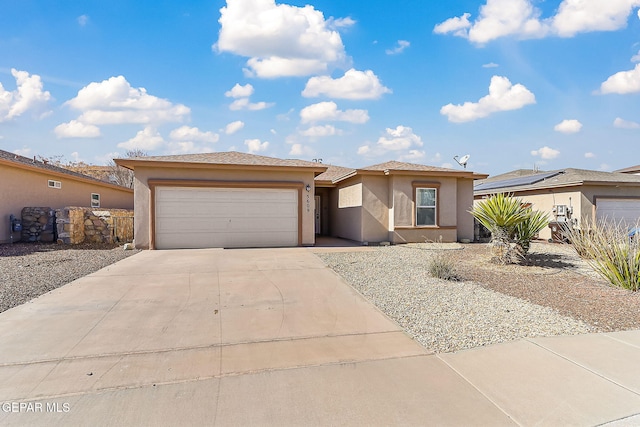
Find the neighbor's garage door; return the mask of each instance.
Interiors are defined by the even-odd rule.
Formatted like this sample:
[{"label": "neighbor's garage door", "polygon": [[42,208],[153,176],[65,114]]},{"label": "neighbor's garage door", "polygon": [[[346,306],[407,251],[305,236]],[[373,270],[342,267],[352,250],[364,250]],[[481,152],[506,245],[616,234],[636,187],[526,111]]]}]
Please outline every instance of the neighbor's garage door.
[{"label": "neighbor's garage door", "polygon": [[155,247],[159,249],[184,248],[214,248],[294,246],[298,246],[298,192],[294,189],[260,189],[165,187],[156,187],[155,224]]},{"label": "neighbor's garage door", "polygon": [[640,219],[640,200],[636,199],[596,199],[596,216],[599,221],[606,221],[618,223],[623,222],[628,226],[635,225]]}]

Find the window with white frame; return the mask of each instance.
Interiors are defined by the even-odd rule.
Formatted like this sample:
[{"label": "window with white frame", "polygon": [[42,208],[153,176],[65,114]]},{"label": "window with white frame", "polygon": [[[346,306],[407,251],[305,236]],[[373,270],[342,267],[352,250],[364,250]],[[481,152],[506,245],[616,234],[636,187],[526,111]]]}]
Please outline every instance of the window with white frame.
[{"label": "window with white frame", "polygon": [[416,188],[416,226],[435,226],[437,221],[436,214],[437,211],[436,206],[437,188]]},{"label": "window with white frame", "polygon": [[100,206],[100,194],[96,193],[92,193],[91,196],[91,207],[94,208],[99,208]]},{"label": "window with white frame", "polygon": [[50,188],[61,189],[61,182],[59,181],[52,180],[48,180],[48,187]]}]

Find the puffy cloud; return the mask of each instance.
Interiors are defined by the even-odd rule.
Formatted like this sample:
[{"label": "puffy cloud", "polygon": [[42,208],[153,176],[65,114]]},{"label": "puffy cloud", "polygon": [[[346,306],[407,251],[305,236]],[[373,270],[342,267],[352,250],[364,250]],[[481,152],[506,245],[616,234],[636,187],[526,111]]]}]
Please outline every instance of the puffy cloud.
[{"label": "puffy cloud", "polygon": [[314,126],[300,132],[301,135],[311,137],[322,137],[340,135],[343,133],[340,129],[336,129],[333,125],[325,125],[323,126]]},{"label": "puffy cloud", "polygon": [[376,156],[380,156],[390,152],[398,152],[398,158],[403,158],[407,159],[418,156],[424,156],[424,152],[417,150],[416,147],[422,147],[423,143],[420,136],[416,135],[410,127],[399,125],[394,129],[390,128],[386,128],[385,133],[380,137],[375,145],[368,144],[359,147],[357,152],[359,155]]},{"label": "puffy cloud", "polygon": [[224,133],[228,135],[234,134],[240,130],[244,127],[245,123],[241,121],[236,121],[229,123],[225,126]]},{"label": "puffy cloud", "polygon": [[86,26],[89,21],[89,17],[90,16],[82,14],[84,15],[79,16],[77,19],[78,24],[82,27]]},{"label": "puffy cloud", "polygon": [[584,152],[584,157],[587,158],[594,158],[597,156],[594,153],[590,152],[586,152],[585,154]]},{"label": "puffy cloud", "polygon": [[539,157],[544,160],[551,160],[556,158],[560,155],[560,151],[551,148],[547,146],[545,146],[537,150],[532,150],[530,155]]},{"label": "puffy cloud", "polygon": [[343,28],[347,28],[352,26],[356,24],[357,21],[353,20],[351,17],[340,18],[336,18],[330,17],[327,21],[327,27],[336,29]]},{"label": "puffy cloud", "polygon": [[611,76],[604,82],[600,85],[600,93],[605,94],[615,93],[618,94],[624,94],[640,92],[640,64],[637,64],[633,70],[618,72]]},{"label": "puffy cloud", "polygon": [[482,68],[495,68],[499,67],[499,64],[491,62],[490,63],[484,64],[483,63]]},{"label": "puffy cloud", "polygon": [[388,55],[393,55],[402,53],[404,50],[410,46],[410,42],[405,40],[398,40],[397,45],[397,46],[392,49],[388,49],[384,52]]},{"label": "puffy cloud", "polygon": [[249,139],[244,141],[244,143],[247,147],[248,148],[248,152],[251,153],[262,152],[267,150],[269,146],[269,142],[265,141],[266,142],[262,142],[258,139]]},{"label": "puffy cloud", "polygon": [[425,151],[421,150],[417,150],[413,149],[415,150],[409,150],[408,153],[400,156],[398,158],[399,161],[408,162],[415,162],[423,160],[425,157]]},{"label": "puffy cloud", "polygon": [[67,123],[63,123],[59,125],[54,129],[54,133],[56,134],[57,138],[95,138],[101,136],[101,132],[99,128],[95,125],[85,124],[80,122],[76,120],[72,120]]},{"label": "puffy cloud", "polygon": [[209,131],[205,132],[200,131],[197,127],[190,127],[185,125],[171,131],[169,136],[172,140],[179,141],[193,141],[209,143],[216,143],[219,139],[219,135]]},{"label": "puffy cloud", "polygon": [[639,123],[632,121],[628,121],[618,117],[613,122],[614,127],[624,129],[639,129],[640,127],[640,123]]},{"label": "puffy cloud", "polygon": [[541,11],[533,5],[533,0],[487,0],[486,4],[480,7],[479,16],[473,23],[469,21],[470,14],[466,13],[460,17],[451,18],[434,27],[434,33],[445,34],[451,33],[457,36],[468,38],[472,43],[483,44],[495,39],[506,36],[515,36],[519,38],[540,38],[548,36],[572,37],[581,32],[602,31],[614,31],[625,27],[629,16],[635,7],[640,6],[640,0],[611,0],[606,2],[599,0],[563,0],[560,4],[555,15],[541,20]]},{"label": "puffy cloud", "polygon": [[476,103],[470,102],[466,102],[460,105],[447,104],[441,108],[440,113],[447,116],[449,121],[457,123],[472,121],[477,119],[486,117],[495,112],[514,110],[522,108],[527,105],[536,103],[535,95],[524,86],[520,84],[513,85],[506,77],[498,76],[493,76],[489,88],[489,94],[481,99]]},{"label": "puffy cloud", "polygon": [[274,0],[227,0],[227,5],[220,9],[221,15],[219,21],[221,26],[218,40],[214,47],[218,52],[228,52],[238,55],[248,57],[246,73],[252,76],[267,78],[290,76],[303,76],[326,72],[330,65],[342,63],[346,57],[343,44],[339,33],[331,28],[351,26],[354,21],[349,18],[326,21],[322,13],[310,5],[299,7],[283,4],[276,4]]},{"label": "puffy cloud", "polygon": [[229,109],[233,111],[243,110],[256,111],[272,107],[274,103],[261,102],[253,103],[250,102],[249,98],[241,98],[236,100],[230,104]]},{"label": "puffy cloud", "polygon": [[342,78],[334,79],[329,76],[317,76],[309,79],[302,93],[303,97],[313,97],[326,96],[331,98],[359,100],[364,99],[379,99],[383,94],[392,92],[390,89],[382,85],[376,75],[371,70],[363,71],[359,71],[352,68],[346,72]]},{"label": "puffy cloud", "polygon": [[14,119],[20,116],[29,110],[38,110],[45,106],[47,102],[51,100],[51,94],[47,91],[43,91],[43,85],[39,75],[30,75],[28,72],[11,69],[11,73],[16,82],[16,89],[13,91],[6,90],[0,82],[0,122]]},{"label": "puffy cloud", "polygon": [[[633,56],[632,55],[631,62],[640,62],[640,51]],[[640,9],[639,12],[640,14]]]},{"label": "puffy cloud", "polygon": [[315,155],[315,151],[311,148],[307,146],[297,143],[296,143],[291,146],[290,152],[289,150],[289,155],[294,156],[307,156],[307,157]]},{"label": "puffy cloud", "polygon": [[174,154],[182,154],[205,153],[209,153],[214,151],[212,148],[205,145],[198,145],[191,141],[172,141],[168,143],[168,153],[173,155]]},{"label": "puffy cloud", "polygon": [[555,131],[567,134],[575,133],[579,132],[582,128],[582,123],[574,119],[564,120],[555,126],[554,127]]},{"label": "puffy cloud", "polygon": [[236,83],[233,88],[225,93],[225,97],[240,98],[249,97],[253,94],[254,90],[253,86],[251,84],[247,84],[243,86],[237,83]]},{"label": "puffy cloud", "polygon": [[81,89],[75,98],[69,100],[65,104],[76,110],[84,111],[77,120],[86,124],[122,124],[126,123],[149,124],[168,122],[180,122],[190,115],[190,109],[182,104],[174,104],[166,100],[148,94],[145,88],[133,88],[123,76],[109,78],[101,82],[93,82]]},{"label": "puffy cloud", "polygon": [[148,126],[137,133],[134,137],[124,142],[117,144],[118,147],[128,150],[134,150],[138,149],[144,151],[152,151],[162,147],[165,143],[164,139],[154,127]]},{"label": "puffy cloud", "polygon": [[337,104],[331,101],[325,101],[305,107],[300,111],[301,123],[310,123],[322,121],[342,121],[359,124],[366,123],[369,119],[368,112],[365,110],[353,109],[343,111],[338,109]]}]

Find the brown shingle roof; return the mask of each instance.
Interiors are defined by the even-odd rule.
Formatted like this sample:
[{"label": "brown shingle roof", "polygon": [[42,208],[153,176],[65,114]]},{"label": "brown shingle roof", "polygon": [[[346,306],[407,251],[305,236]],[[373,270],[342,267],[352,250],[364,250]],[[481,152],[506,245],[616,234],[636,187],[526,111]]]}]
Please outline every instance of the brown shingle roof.
[{"label": "brown shingle roof", "polygon": [[329,182],[333,183],[345,176],[355,172],[355,169],[332,165],[328,165],[328,169],[323,173],[319,175],[315,179],[315,181],[320,182],[320,181],[325,182]]},{"label": "brown shingle roof", "polygon": [[640,165],[635,165],[637,166],[633,166],[621,169],[615,171],[613,172],[624,173],[632,173],[630,174],[640,173]]},{"label": "brown shingle roof", "polygon": [[175,155],[163,156],[153,156],[124,159],[116,159],[117,163],[142,162],[162,162],[183,163],[200,164],[223,165],[268,166],[295,167],[324,168],[322,164],[296,159],[282,159],[232,151],[227,152],[221,152],[194,154]]},{"label": "brown shingle roof", "polygon": [[406,171],[436,172],[460,172],[460,171],[452,169],[432,166],[417,164],[403,162],[397,161],[389,161],[386,162],[361,168],[358,170],[371,171],[383,171],[387,170]]}]

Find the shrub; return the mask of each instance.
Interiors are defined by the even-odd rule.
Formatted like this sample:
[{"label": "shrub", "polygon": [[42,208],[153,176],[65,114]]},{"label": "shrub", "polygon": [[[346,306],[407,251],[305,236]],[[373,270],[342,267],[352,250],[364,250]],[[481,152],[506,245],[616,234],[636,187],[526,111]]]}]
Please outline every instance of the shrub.
[{"label": "shrub", "polygon": [[564,232],[578,254],[598,273],[613,286],[634,291],[640,290],[640,245],[638,236],[632,239],[628,235],[627,229],[621,224],[616,224],[591,222],[582,220],[582,229],[567,228]]},{"label": "shrub", "polygon": [[450,253],[443,250],[439,250],[428,260],[428,270],[431,276],[441,279],[455,281],[460,280],[456,270],[456,262]]}]

